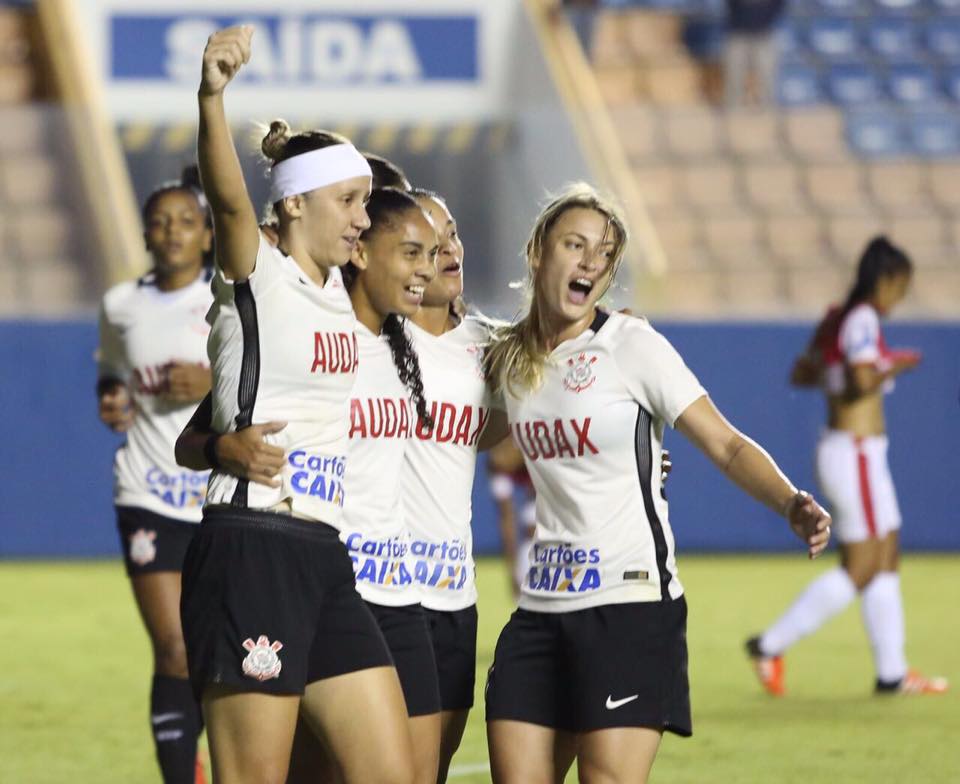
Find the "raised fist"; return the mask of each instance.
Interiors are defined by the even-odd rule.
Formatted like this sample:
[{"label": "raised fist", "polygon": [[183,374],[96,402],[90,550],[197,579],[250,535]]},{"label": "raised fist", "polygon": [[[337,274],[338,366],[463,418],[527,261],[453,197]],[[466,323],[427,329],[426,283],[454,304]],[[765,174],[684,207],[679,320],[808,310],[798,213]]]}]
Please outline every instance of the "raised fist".
[{"label": "raised fist", "polygon": [[210,35],[203,54],[203,67],[200,91],[201,95],[215,95],[221,93],[242,67],[250,58],[253,27],[248,25],[230,27]]}]

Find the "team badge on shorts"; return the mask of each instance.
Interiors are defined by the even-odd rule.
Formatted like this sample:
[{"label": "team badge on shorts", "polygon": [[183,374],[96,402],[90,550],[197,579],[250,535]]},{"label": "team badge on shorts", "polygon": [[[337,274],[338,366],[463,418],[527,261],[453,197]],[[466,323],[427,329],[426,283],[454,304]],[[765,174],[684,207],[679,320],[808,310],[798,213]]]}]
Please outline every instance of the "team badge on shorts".
[{"label": "team badge on shorts", "polygon": [[563,386],[569,391],[579,393],[590,387],[595,382],[596,377],[593,373],[592,365],[597,361],[597,356],[588,357],[585,353],[581,353],[575,358],[567,359],[568,370],[563,379]]},{"label": "team badge on shorts", "polygon": [[251,638],[247,638],[241,645],[249,652],[242,663],[242,670],[244,674],[259,681],[264,681],[278,677],[282,667],[282,663],[276,653],[283,648],[283,644],[278,641],[270,642],[267,636],[261,634],[255,644]]},{"label": "team badge on shorts", "polygon": [[143,566],[153,561],[156,557],[157,548],[154,542],[157,536],[156,531],[148,531],[141,528],[130,536],[130,547],[129,556],[131,561],[140,566]]}]

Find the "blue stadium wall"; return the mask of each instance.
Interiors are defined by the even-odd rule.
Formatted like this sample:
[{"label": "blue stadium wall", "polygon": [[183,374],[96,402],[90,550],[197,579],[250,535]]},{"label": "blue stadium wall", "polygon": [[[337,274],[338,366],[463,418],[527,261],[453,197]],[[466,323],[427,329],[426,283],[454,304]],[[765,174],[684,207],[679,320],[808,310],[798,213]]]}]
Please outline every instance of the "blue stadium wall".
[{"label": "blue stadium wall", "polygon": [[[116,555],[117,547],[110,493],[112,453],[120,441],[97,422],[94,399],[96,327],[89,321],[75,322],[0,322],[0,365],[6,369],[0,395],[4,424],[0,484],[0,558]],[[960,550],[960,514],[956,498],[960,475],[960,324],[894,324],[888,330],[891,344],[919,347],[925,359],[918,371],[900,379],[888,406],[892,469],[904,514],[903,545],[911,550]],[[824,404],[817,394],[789,389],[786,380],[791,360],[807,341],[810,325],[735,323],[657,324],[682,353],[728,418],[770,450],[787,473],[804,487],[813,487],[812,454],[824,417]],[[681,551],[781,551],[796,546],[780,520],[735,489],[683,439],[670,432],[666,439],[676,466],[668,486],[672,521]],[[493,509],[484,480],[475,487],[475,541],[479,552],[495,552],[499,546]]]}]

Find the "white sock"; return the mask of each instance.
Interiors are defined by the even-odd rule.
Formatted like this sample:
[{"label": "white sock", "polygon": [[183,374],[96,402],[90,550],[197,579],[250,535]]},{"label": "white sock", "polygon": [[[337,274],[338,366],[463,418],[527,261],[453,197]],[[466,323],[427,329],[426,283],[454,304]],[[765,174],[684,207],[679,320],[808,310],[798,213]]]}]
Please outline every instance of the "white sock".
[{"label": "white sock", "polygon": [[844,609],[856,596],[856,588],[849,576],[840,566],[814,580],[775,623],[764,632],[759,643],[760,650],[767,655],[780,655],[801,638],[815,631],[832,617]]},{"label": "white sock", "polygon": [[878,680],[887,683],[897,682],[906,675],[904,614],[898,572],[879,572],[863,590],[861,608],[863,621],[872,645]]}]

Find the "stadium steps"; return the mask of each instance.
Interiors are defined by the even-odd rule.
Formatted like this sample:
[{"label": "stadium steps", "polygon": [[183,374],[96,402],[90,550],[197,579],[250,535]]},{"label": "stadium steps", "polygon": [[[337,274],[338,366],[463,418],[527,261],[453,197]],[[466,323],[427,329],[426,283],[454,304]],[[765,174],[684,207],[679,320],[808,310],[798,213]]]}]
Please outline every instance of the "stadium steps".
[{"label": "stadium steps", "polygon": [[39,30],[35,13],[26,7],[0,6],[0,122],[5,130],[0,136],[0,311],[0,315],[54,314],[69,310],[92,296],[77,261],[82,247],[70,205],[68,174],[71,166],[63,154],[57,111],[45,102],[50,97],[48,77],[39,49]]},{"label": "stadium steps", "polygon": [[954,316],[960,314],[960,271],[960,162],[920,156],[901,146],[897,155],[865,155],[851,140],[851,121],[840,108],[830,105],[719,109],[707,103],[698,79],[679,80],[669,71],[684,58],[679,15],[634,7],[601,13],[591,48],[594,69],[634,177],[662,241],[667,258],[667,277],[651,310],[687,315],[816,316],[848,287],[860,253],[871,236],[882,231],[907,249],[922,272],[905,308],[913,315]]},{"label": "stadium steps", "polygon": [[0,122],[4,128],[0,145],[0,317],[64,315],[91,310],[104,287],[145,267],[140,222],[113,132],[102,113],[89,55],[80,51],[73,5],[65,0],[46,0],[37,4],[0,5]]}]

